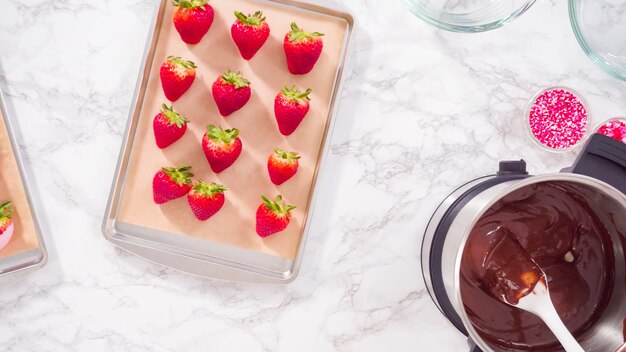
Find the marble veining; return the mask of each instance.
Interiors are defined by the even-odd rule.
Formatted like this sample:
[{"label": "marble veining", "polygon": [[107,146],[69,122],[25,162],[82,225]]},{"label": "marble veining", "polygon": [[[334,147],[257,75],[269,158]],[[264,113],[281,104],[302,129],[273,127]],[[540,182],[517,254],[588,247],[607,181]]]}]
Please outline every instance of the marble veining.
[{"label": "marble veining", "polygon": [[8,351],[296,351],[465,351],[466,342],[435,308],[425,290],[419,266],[421,235],[436,205],[459,184],[494,171],[500,159],[525,157],[533,174],[557,171],[573,162],[576,154],[552,155],[531,146],[520,118],[529,99],[536,91],[551,85],[567,85],[582,93],[588,100],[594,124],[605,118],[626,114],[626,85],[602,72],[582,53],[571,30],[565,1],[540,1],[517,21],[496,31],[473,35],[448,33],[429,26],[411,15],[397,0],[343,0],[360,22],[325,171],[320,178],[322,190],[319,201],[326,204],[316,213],[299,278],[287,287],[226,283],[195,278],[150,263],[115,248],[103,239],[100,229],[155,0],[16,0],[0,2],[0,87],[6,92],[9,108],[18,126],[21,149],[25,156],[50,253],[49,265],[25,279],[0,286],[0,349]]}]

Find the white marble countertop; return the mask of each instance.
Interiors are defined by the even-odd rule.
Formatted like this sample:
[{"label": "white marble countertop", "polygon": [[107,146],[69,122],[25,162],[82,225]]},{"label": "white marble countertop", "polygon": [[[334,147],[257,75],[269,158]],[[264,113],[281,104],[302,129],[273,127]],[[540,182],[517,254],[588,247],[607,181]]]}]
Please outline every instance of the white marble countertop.
[{"label": "white marble countertop", "polygon": [[572,162],[576,154],[551,155],[532,147],[523,129],[521,114],[529,98],[538,90],[552,85],[568,85],[586,96],[595,121],[616,115],[626,115],[626,84],[608,76],[593,64],[580,49],[570,28],[565,1],[541,0],[520,19],[499,30],[474,36],[440,31],[413,17],[397,0],[343,0],[361,22],[329,157],[329,171],[322,176],[324,209],[316,214],[299,278],[288,286],[269,286],[215,282],[188,276],[147,262],[115,248],[103,239],[100,228],[155,0],[17,0],[0,2],[0,84],[18,123],[26,165],[30,169],[50,255],[49,265],[21,281],[0,287],[0,347],[8,351],[320,351],[465,351],[465,340],[436,309],[425,290],[420,271],[419,252],[423,230],[436,205],[458,184],[494,171],[500,159],[525,157],[533,174],[556,171]]}]

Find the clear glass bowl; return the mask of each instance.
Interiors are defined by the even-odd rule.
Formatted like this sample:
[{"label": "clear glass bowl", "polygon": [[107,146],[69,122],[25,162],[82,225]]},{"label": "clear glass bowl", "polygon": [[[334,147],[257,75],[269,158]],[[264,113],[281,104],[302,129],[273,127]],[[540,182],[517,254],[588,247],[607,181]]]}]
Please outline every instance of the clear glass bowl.
[{"label": "clear glass bowl", "polygon": [[576,37],[583,50],[594,62],[607,72],[617,78],[626,81],[626,0],[569,0],[569,12],[571,24]]},{"label": "clear glass bowl", "polygon": [[418,17],[434,25],[446,30],[457,32],[481,32],[498,28],[510,22],[518,17],[531,7],[536,0],[401,0]]}]

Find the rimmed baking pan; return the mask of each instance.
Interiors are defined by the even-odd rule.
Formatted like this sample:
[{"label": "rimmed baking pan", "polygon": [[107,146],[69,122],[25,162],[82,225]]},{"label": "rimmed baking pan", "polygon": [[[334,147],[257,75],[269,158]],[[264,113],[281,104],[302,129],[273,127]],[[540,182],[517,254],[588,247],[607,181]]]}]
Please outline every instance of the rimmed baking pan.
[{"label": "rimmed baking pan", "polygon": [[47,253],[29,191],[28,179],[23,167],[20,153],[14,133],[11,120],[7,110],[2,92],[0,90],[0,276],[14,276],[23,274],[43,266],[47,259]]},{"label": "rimmed baking pan", "polygon": [[[162,0],[156,13],[145,56],[103,224],[104,237],[123,249],[165,266],[206,277],[234,281],[265,282],[289,282],[295,278],[301,261],[318,189],[316,181],[329,145],[329,135],[333,127],[355,20],[343,6],[327,1],[309,2],[285,0],[236,0],[210,3],[216,13],[211,29],[198,45],[187,46],[175,30],[172,19],[175,8],[170,1]],[[219,213],[205,222],[197,221],[183,198],[159,206],[152,201],[152,179],[159,168],[190,165],[195,179],[220,183],[228,187],[226,203]],[[163,103],[169,104],[163,92],[159,75],[160,66],[168,56],[178,56],[194,62],[198,66],[196,80],[184,96],[172,104],[176,110],[191,121],[184,136],[172,146],[162,150],[156,147],[152,127],[153,120]],[[294,76],[288,72],[282,40],[294,21],[306,30],[324,33],[324,50],[312,73]],[[244,145],[242,154],[235,164],[224,172],[217,174],[212,172],[203,153],[200,142],[208,124],[220,125],[224,128],[238,128]],[[230,28],[235,19],[234,10],[246,13],[263,12],[271,29],[270,39],[251,61],[243,60],[231,38]],[[310,111],[296,132],[285,137],[278,131],[273,109],[275,96],[286,85],[312,89]],[[211,95],[211,83],[227,69],[241,71],[251,83],[252,97],[245,107],[227,118],[221,117]],[[262,194],[271,198],[279,194],[296,207],[286,230],[263,239],[255,233],[255,214]],[[279,186],[272,184],[267,175],[267,159],[274,147],[298,152],[301,157],[299,171],[293,179]]]}]

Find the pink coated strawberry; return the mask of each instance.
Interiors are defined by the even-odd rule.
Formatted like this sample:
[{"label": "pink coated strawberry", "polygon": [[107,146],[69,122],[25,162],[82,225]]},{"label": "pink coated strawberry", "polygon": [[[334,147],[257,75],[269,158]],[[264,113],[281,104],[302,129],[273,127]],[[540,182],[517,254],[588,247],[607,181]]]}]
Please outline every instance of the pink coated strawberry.
[{"label": "pink coated strawberry", "polygon": [[275,114],[280,132],[285,136],[292,134],[298,127],[310,109],[309,96],[312,91],[308,89],[304,92],[299,91],[297,87],[294,87],[290,89],[286,87],[276,96],[274,107]]},{"label": "pink coated strawberry", "polygon": [[291,219],[291,215],[290,211],[297,207],[290,205],[285,205],[281,195],[278,195],[274,202],[262,195],[263,202],[257,210],[256,217],[256,231],[259,236],[264,238],[276,233],[280,232],[286,229]]},{"label": "pink coated strawberry", "polygon": [[228,189],[225,186],[214,183],[207,184],[201,181],[198,181],[187,195],[188,202],[194,214],[198,220],[203,221],[207,220],[217,213],[223,206],[225,202],[224,192]]},{"label": "pink coated strawberry", "polygon": [[192,85],[195,79],[197,66],[191,61],[186,61],[179,57],[169,56],[160,69],[160,76],[163,89],[167,99],[173,102],[179,99]]},{"label": "pink coated strawberry", "polygon": [[159,148],[163,149],[169,146],[181,138],[185,133],[187,129],[187,124],[189,121],[173,110],[173,106],[169,107],[163,103],[161,112],[155,116],[153,123],[153,127],[156,143]]},{"label": "pink coated strawberry", "polygon": [[240,109],[249,101],[251,94],[250,82],[243,77],[241,72],[234,72],[228,69],[222,76],[218,77],[212,86],[212,93],[221,115],[225,117]]},{"label": "pink coated strawberry", "polygon": [[208,0],[174,0],[172,5],[177,6],[173,16],[173,23],[181,38],[186,43],[192,45],[199,43],[205,34],[209,31],[214,19],[214,9],[208,4]]},{"label": "pink coated strawberry", "polygon": [[235,15],[237,19],[231,28],[231,35],[241,54],[244,59],[248,60],[252,59],[265,43],[269,37],[270,33],[270,29],[261,11],[257,11],[252,15],[247,16],[236,10]]},{"label": "pink coated strawberry", "polygon": [[271,181],[274,185],[279,185],[285,182],[294,176],[298,170],[300,157],[297,153],[284,151],[276,147],[273,154],[269,157],[267,166]]},{"label": "pink coated strawberry", "polygon": [[294,21],[291,25],[291,31],[286,34],[284,41],[284,49],[286,56],[289,71],[293,74],[300,75],[309,73],[314,67],[321,55],[323,48],[323,41],[321,37],[325,34],[317,32],[306,32],[298,27]]},{"label": "pink coated strawberry", "polygon": [[4,202],[0,207],[0,250],[7,246],[11,239],[13,235],[14,231],[14,223],[12,217],[13,212],[12,209],[12,202]]},{"label": "pink coated strawberry", "polygon": [[193,175],[190,171],[192,167],[186,166],[182,167],[176,168],[163,168],[156,173],[153,180],[153,196],[155,204],[163,204],[167,202],[184,196],[191,190],[192,184],[191,178]]},{"label": "pink coated strawberry", "polygon": [[205,134],[202,140],[202,145],[204,153],[211,168],[216,173],[220,173],[232,165],[238,158],[242,151],[242,143],[239,137],[239,130],[235,128],[224,130],[220,127],[209,125]]}]

